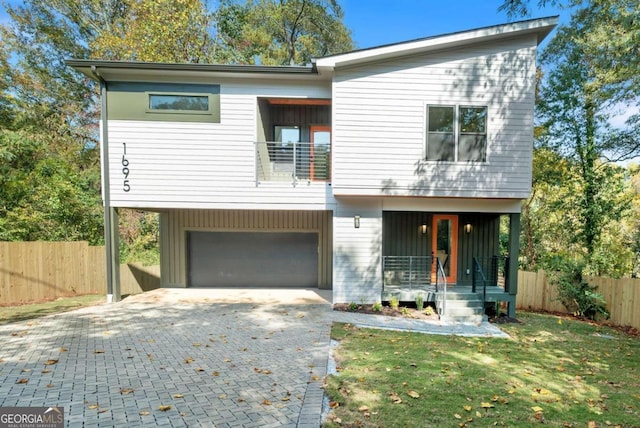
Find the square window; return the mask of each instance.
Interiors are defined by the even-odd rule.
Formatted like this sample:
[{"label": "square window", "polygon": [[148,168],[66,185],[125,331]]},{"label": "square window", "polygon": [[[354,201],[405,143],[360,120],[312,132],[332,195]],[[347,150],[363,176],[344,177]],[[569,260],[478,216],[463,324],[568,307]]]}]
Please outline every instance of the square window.
[{"label": "square window", "polygon": [[466,162],[486,162],[487,131],[487,107],[463,106],[427,106],[427,122],[426,160],[433,161]]}]

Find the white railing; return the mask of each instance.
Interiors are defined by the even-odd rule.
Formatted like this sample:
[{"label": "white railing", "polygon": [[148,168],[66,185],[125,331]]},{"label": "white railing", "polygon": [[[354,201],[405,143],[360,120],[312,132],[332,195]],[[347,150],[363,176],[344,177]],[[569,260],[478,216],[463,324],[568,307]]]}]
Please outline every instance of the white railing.
[{"label": "white railing", "polygon": [[307,142],[288,143],[274,142],[255,142],[256,166],[256,186],[263,182],[273,181],[290,182],[296,184],[301,181],[321,181],[326,182],[330,180],[330,146],[325,144],[315,144]]},{"label": "white railing", "polygon": [[439,258],[436,258],[436,291],[437,293],[441,287],[442,289],[442,309],[440,314],[440,317],[444,316],[446,312],[447,290],[447,286],[446,275],[443,268],[442,264],[440,262]]}]

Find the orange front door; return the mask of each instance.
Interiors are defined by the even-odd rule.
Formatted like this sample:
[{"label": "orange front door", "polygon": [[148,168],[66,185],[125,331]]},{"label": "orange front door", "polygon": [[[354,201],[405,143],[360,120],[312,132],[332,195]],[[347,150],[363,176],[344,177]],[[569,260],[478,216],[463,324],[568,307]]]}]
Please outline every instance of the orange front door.
[{"label": "orange front door", "polygon": [[458,215],[434,215],[432,227],[432,252],[439,260],[445,273],[446,280],[448,284],[455,284],[457,279],[457,249],[458,227]]},{"label": "orange front door", "polygon": [[330,126],[318,125],[310,126],[311,157],[310,174],[312,180],[318,180],[322,181],[330,179],[331,142],[331,130]]}]

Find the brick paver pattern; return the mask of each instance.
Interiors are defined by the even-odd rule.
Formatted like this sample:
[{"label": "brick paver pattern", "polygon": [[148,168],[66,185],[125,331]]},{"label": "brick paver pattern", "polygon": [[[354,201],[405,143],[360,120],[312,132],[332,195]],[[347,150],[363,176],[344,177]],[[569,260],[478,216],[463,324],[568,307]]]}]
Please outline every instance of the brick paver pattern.
[{"label": "brick paver pattern", "polygon": [[319,427],[322,402],[322,382],[327,368],[331,305],[325,304],[281,305],[201,303],[177,304],[155,303],[128,303],[102,305],[47,317],[0,326],[0,406],[64,406],[66,426],[133,427],[143,426],[190,427]]}]

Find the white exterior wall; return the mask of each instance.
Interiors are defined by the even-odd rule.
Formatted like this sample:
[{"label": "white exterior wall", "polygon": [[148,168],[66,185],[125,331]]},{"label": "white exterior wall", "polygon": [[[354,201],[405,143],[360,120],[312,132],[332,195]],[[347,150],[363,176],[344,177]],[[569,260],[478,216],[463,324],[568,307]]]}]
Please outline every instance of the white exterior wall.
[{"label": "white exterior wall", "polygon": [[[333,226],[333,303],[340,303],[357,302],[372,303],[380,300],[382,288],[382,274],[381,270],[382,250],[382,206],[380,200],[341,200],[334,213]],[[360,216],[360,228],[354,228],[354,216]]]},{"label": "white exterior wall", "polygon": [[[258,127],[258,97],[271,97],[331,98],[330,82],[297,81],[253,80],[245,79],[239,82],[220,80],[211,83],[220,83],[220,123],[203,123],[108,120],[111,205],[117,207],[149,208],[272,209],[329,209],[332,199],[331,192],[326,183],[301,181],[295,187],[289,182],[267,182],[256,186],[255,145]],[[128,162],[130,192],[124,192],[123,155]],[[126,142],[126,156],[122,144]]]},{"label": "white exterior wall", "polygon": [[[532,35],[518,38],[350,68],[337,70],[334,78],[333,97],[333,190],[335,195],[391,195],[460,197],[527,198],[531,184],[536,38]],[[428,104],[488,106],[487,163],[424,162],[426,145],[426,108]]]}]

